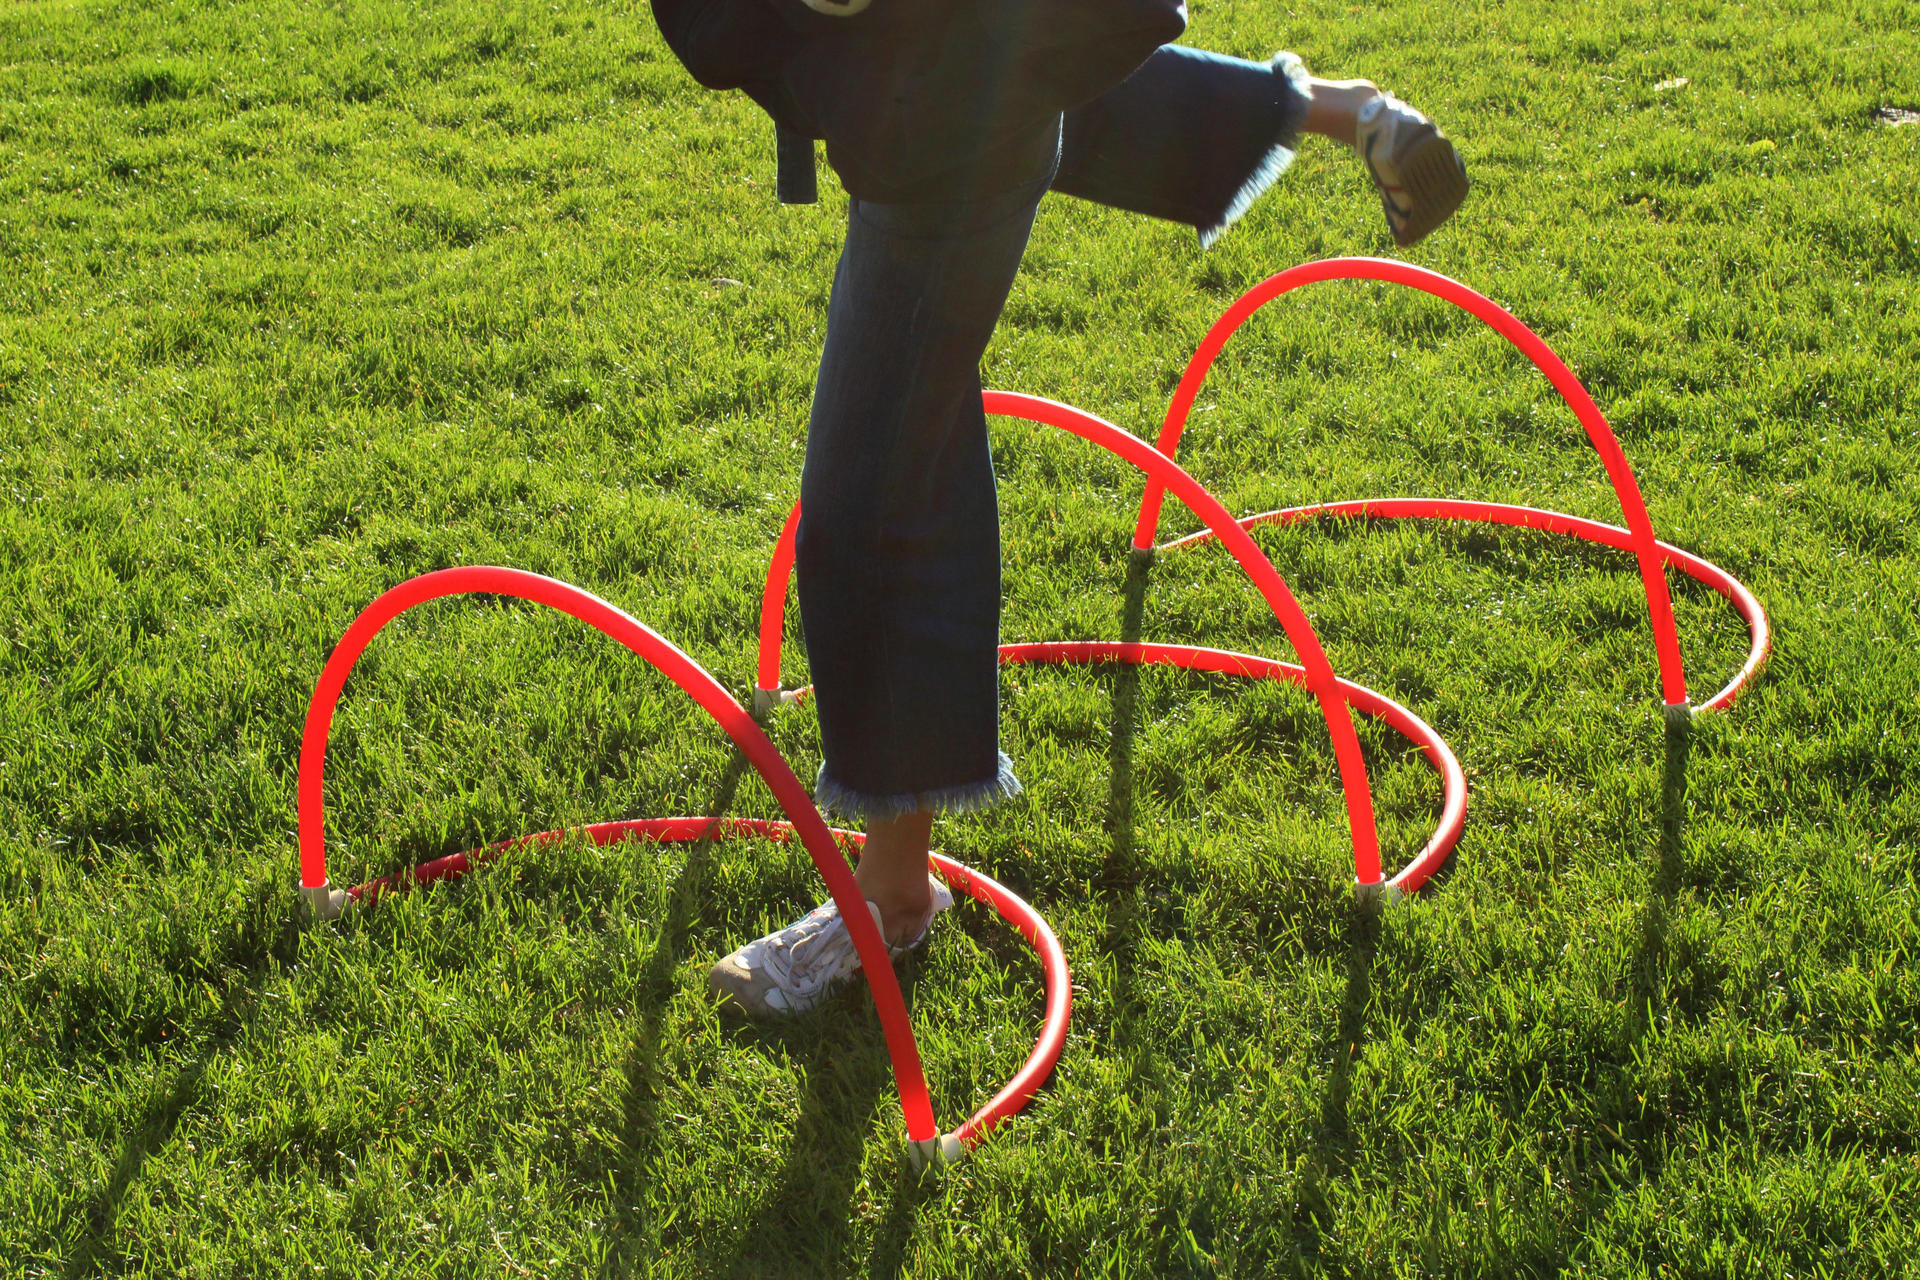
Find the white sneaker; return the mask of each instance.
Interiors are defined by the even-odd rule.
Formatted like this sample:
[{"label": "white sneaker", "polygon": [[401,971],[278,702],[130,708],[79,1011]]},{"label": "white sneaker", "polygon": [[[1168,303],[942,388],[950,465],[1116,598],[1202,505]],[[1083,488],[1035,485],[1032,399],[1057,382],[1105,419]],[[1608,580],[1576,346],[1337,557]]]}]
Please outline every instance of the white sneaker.
[{"label": "white sneaker", "polygon": [[1357,117],[1356,146],[1379,193],[1389,227],[1398,246],[1411,246],[1445,222],[1460,205],[1469,187],[1464,164],[1453,144],[1422,113],[1384,92],[1361,108]]},{"label": "white sneaker", "polygon": [[[815,1007],[862,966],[846,924],[836,904],[830,900],[787,927],[749,943],[713,965],[708,985],[716,995],[732,997],[749,1016],[764,1017],[797,1014]],[[933,901],[926,920],[910,943],[889,947],[890,956],[896,958],[922,945],[935,915],[953,905],[953,894],[939,877],[928,875]],[[879,907],[869,901],[867,905],[877,927],[881,924]]]}]

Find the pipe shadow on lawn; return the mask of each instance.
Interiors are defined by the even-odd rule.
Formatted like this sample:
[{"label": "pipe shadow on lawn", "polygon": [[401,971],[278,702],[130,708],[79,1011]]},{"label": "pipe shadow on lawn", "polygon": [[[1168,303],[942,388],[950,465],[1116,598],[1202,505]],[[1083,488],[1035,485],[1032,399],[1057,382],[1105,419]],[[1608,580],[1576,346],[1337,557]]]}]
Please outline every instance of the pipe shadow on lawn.
[{"label": "pipe shadow on lawn", "polygon": [[[771,1050],[784,1048],[804,1077],[799,1115],[780,1171],[737,1235],[706,1258],[700,1270],[714,1275],[838,1275],[851,1269],[853,1199],[875,1104],[883,1104],[892,1080],[890,1057],[861,983],[814,1016],[771,1025],[734,1024],[740,1035]],[[659,940],[636,988],[637,1029],[627,1059],[621,1158],[613,1172],[615,1204],[608,1230],[613,1242],[601,1275],[608,1279],[646,1274],[659,1257],[674,1250],[646,1206],[651,1169],[673,1157],[659,1130],[659,1100],[668,1087],[660,1067],[665,1021],[678,967],[712,879],[714,840],[694,841],[671,896]],[[927,1190],[903,1172],[880,1221],[870,1271],[875,1275],[898,1274],[914,1215]],[[727,816],[749,764],[737,749],[705,812],[717,818]],[[902,988],[911,1002],[911,969]]]},{"label": "pipe shadow on lawn", "polygon": [[[1321,1055],[1332,1062],[1326,1091],[1293,1209],[1294,1241],[1301,1260],[1319,1255],[1322,1235],[1334,1227],[1335,1215],[1327,1195],[1327,1184],[1350,1169],[1357,1144],[1348,1113],[1354,1070],[1364,1040],[1380,931],[1380,902],[1353,901],[1346,914],[1347,979],[1334,1038]],[[1102,949],[1114,959],[1116,1023],[1122,1023],[1137,1000],[1137,976],[1130,961],[1143,923],[1135,891],[1144,876],[1136,844],[1133,804],[1133,758],[1140,713],[1140,667],[1123,663],[1116,677],[1110,748],[1111,767],[1107,827],[1111,843],[1101,887],[1125,894],[1115,905]],[[1132,557],[1125,582],[1121,639],[1130,643],[1140,640],[1151,558]],[[1162,1072],[1156,1055],[1145,1051],[1129,1059],[1136,1089],[1143,1097],[1159,1096]],[[1116,1028],[1115,1041],[1128,1038]]]},{"label": "pipe shadow on lawn", "polygon": [[[1366,1036],[1366,1020],[1381,932],[1382,902],[1353,902],[1346,921],[1347,980],[1335,1036],[1322,1055],[1332,1061],[1326,1091],[1302,1173],[1292,1215],[1297,1267],[1308,1268],[1321,1256],[1324,1237],[1336,1227],[1339,1216],[1328,1194],[1331,1183],[1349,1172],[1358,1148],[1348,1109],[1355,1067]],[[1107,829],[1112,842],[1100,887],[1125,895],[1115,904],[1102,948],[1114,961],[1116,1024],[1125,1023],[1137,979],[1130,961],[1141,925],[1135,890],[1143,879],[1134,832],[1132,771],[1139,712],[1140,676],[1138,665],[1121,664],[1116,678],[1110,746],[1111,767]],[[1665,735],[1658,858],[1643,915],[1630,977],[1634,1005],[1628,1042],[1637,1042],[1650,1031],[1659,1004],[1664,1003],[1670,923],[1681,885],[1688,763],[1693,739],[1690,723],[1670,724]],[[1130,564],[1125,586],[1122,640],[1135,643],[1140,637],[1150,561],[1136,557]],[[1136,1089],[1152,1097],[1160,1080],[1157,1063],[1149,1053],[1131,1059]],[[1457,847],[1423,890],[1430,893],[1452,874],[1459,860]]]},{"label": "pipe shadow on lawn", "polygon": [[198,1053],[163,1086],[155,1088],[141,1117],[126,1130],[121,1152],[105,1184],[78,1213],[84,1226],[60,1275],[66,1280],[97,1273],[106,1262],[109,1244],[127,1194],[150,1160],[167,1146],[185,1115],[200,1101],[202,1081],[208,1069],[246,1034],[256,1019],[269,975],[296,958],[300,928],[297,917],[282,915],[280,891],[272,884],[259,884],[254,890],[250,915],[226,951],[232,966],[248,975],[229,1002],[223,1001],[223,1017],[204,1041]]},{"label": "pipe shadow on lawn", "polygon": [[1293,1211],[1294,1242],[1302,1263],[1320,1256],[1323,1237],[1336,1226],[1338,1215],[1327,1194],[1329,1181],[1347,1174],[1357,1149],[1349,1113],[1353,1072],[1366,1035],[1366,1012],[1372,995],[1372,979],[1379,941],[1381,908],[1378,901],[1354,901],[1347,915],[1347,980],[1335,1036],[1322,1055],[1331,1057],[1331,1067],[1319,1118],[1300,1178]]},{"label": "pipe shadow on lawn", "polygon": [[[1110,771],[1106,827],[1111,843],[1103,877],[1105,888],[1132,888],[1141,878],[1135,841],[1133,803],[1134,745],[1138,729],[1141,676],[1139,664],[1117,663],[1109,747]],[[1148,556],[1130,555],[1123,587],[1123,606],[1120,637],[1123,643],[1138,643],[1142,633],[1144,608],[1152,562]]]},{"label": "pipe shadow on lawn", "polygon": [[[1141,1003],[1133,960],[1147,913],[1138,899],[1145,874],[1137,844],[1134,809],[1134,749],[1140,714],[1141,669],[1137,663],[1116,663],[1109,748],[1110,774],[1105,828],[1110,844],[1100,875],[1099,889],[1110,905],[1107,926],[1101,941],[1101,954],[1112,958],[1114,979],[1113,1006],[1116,1023],[1123,1023]],[[1152,562],[1151,557],[1131,555],[1124,583],[1121,642],[1139,642]],[[1130,1070],[1148,1097],[1158,1096],[1159,1070],[1156,1056],[1148,1052],[1131,1057]],[[1116,1031],[1116,1044],[1127,1040]]]},{"label": "pipe shadow on lawn", "polygon": [[[659,1133],[658,1103],[666,1087],[660,1066],[665,1017],[673,993],[674,974],[712,878],[716,840],[711,836],[690,842],[684,866],[671,891],[655,950],[643,969],[635,990],[636,1031],[625,1061],[626,1093],[623,1102],[620,1154],[610,1172],[615,1199],[609,1223],[611,1246],[601,1275],[609,1278],[645,1274],[663,1249],[655,1218],[645,1211],[649,1168],[657,1162],[671,1157]],[[726,818],[749,766],[746,756],[736,746],[704,812],[716,819]]]},{"label": "pipe shadow on lawn", "polygon": [[1652,1026],[1655,1002],[1663,999],[1664,979],[1668,958],[1668,937],[1673,909],[1678,897],[1684,860],[1683,843],[1687,785],[1686,773],[1693,743],[1691,725],[1670,725],[1665,732],[1661,794],[1662,802],[1659,855],[1642,918],[1631,983],[1634,1005],[1630,1041],[1639,1041]]},{"label": "pipe shadow on lawn", "polygon": [[[1109,843],[1096,888],[1107,907],[1107,921],[1098,948],[1109,964],[1111,1021],[1105,1036],[1108,1051],[1123,1056],[1127,1074],[1126,1091],[1163,1119],[1169,1083],[1157,1036],[1146,1023],[1154,996],[1143,987],[1138,956],[1152,929],[1153,912],[1147,880],[1150,870],[1139,847],[1135,809],[1135,747],[1142,711],[1142,670],[1138,663],[1115,663],[1109,749],[1109,784],[1105,829]],[[1131,554],[1123,586],[1120,640],[1129,644],[1141,642],[1145,604],[1154,557]],[[1205,1221],[1183,1223],[1190,1241],[1198,1232],[1202,1249],[1208,1247],[1212,1233]]]},{"label": "pipe shadow on lawn", "polygon": [[[1626,982],[1631,1002],[1619,1051],[1614,1086],[1610,1092],[1614,1124],[1607,1131],[1617,1145],[1632,1156],[1645,1177],[1656,1176],[1668,1160],[1667,1136],[1658,1120],[1650,1127],[1643,1122],[1644,1109],[1631,1106],[1628,1099],[1638,1097],[1630,1056],[1652,1034],[1663,1015],[1670,1016],[1683,998],[1673,989],[1675,962],[1670,933],[1682,890],[1684,825],[1687,793],[1687,769],[1692,747],[1691,724],[1669,724],[1665,732],[1658,859],[1641,914],[1639,936]],[[1611,1201],[1612,1192],[1596,1192],[1596,1202]]]},{"label": "pipe shadow on lawn", "polygon": [[[850,1202],[859,1179],[866,1138],[876,1104],[883,1104],[893,1077],[882,1035],[866,1004],[851,1020],[845,1001],[865,999],[862,987],[816,1017],[754,1031],[766,1044],[786,1046],[805,1074],[800,1113],[782,1170],[727,1256],[713,1260],[712,1274],[761,1276],[846,1274],[853,1270]],[[1127,890],[1140,883],[1132,817],[1132,756],[1140,682],[1138,665],[1117,664],[1107,828],[1113,843],[1102,874],[1103,888]],[[938,1193],[939,1179],[913,1175],[902,1163],[874,1234],[867,1275],[900,1276],[918,1209]],[[658,1053],[659,1012],[650,1015],[631,1059],[627,1144],[631,1151],[653,1126],[652,1091],[638,1087]],[[1122,639],[1139,639],[1150,563],[1137,557],[1130,561],[1125,586]],[[684,936],[684,924],[676,912],[663,936],[652,970],[664,987]],[[1110,952],[1124,958],[1138,915],[1129,896],[1116,910],[1108,938]],[[629,1258],[641,1264],[658,1253],[657,1238],[644,1252]],[[902,986],[910,1005],[914,985],[911,961]],[[1118,969],[1122,987],[1130,983],[1130,970],[1121,958]],[[622,1203],[633,1204],[638,1186],[623,1187]],[[732,801],[732,785],[722,788],[723,803]],[[738,760],[729,780],[737,784],[742,761]],[[683,881],[693,880],[693,860]],[[1153,1070],[1151,1054],[1141,1064]]]},{"label": "pipe shadow on lawn", "polygon": [[201,1081],[213,1058],[226,1050],[230,1041],[221,1038],[204,1049],[163,1088],[157,1089],[141,1118],[130,1128],[111,1176],[83,1212],[84,1230],[61,1274],[67,1280],[95,1273],[102,1261],[127,1192],[148,1161],[168,1144],[185,1112],[198,1101]]},{"label": "pipe shadow on lawn", "polygon": [[[1349,917],[1348,974],[1338,1033],[1332,1046],[1332,1068],[1316,1132],[1301,1178],[1294,1210],[1294,1230],[1298,1267],[1307,1272],[1320,1258],[1324,1236],[1336,1226],[1339,1216],[1328,1195],[1329,1183],[1348,1171],[1358,1150],[1348,1111],[1354,1067],[1365,1038],[1365,1020],[1381,929],[1381,905],[1356,902]],[[1635,1044],[1650,1032],[1659,1006],[1668,1000],[1664,980],[1668,966],[1668,933],[1681,882],[1687,770],[1692,734],[1685,723],[1668,728],[1663,764],[1661,821],[1657,862],[1641,919],[1638,944],[1631,968],[1632,1013],[1625,1044]],[[1540,1262],[1549,1270],[1565,1263],[1565,1248],[1556,1241],[1546,1241]],[[1518,1257],[1509,1257],[1518,1273]]]},{"label": "pipe shadow on lawn", "polygon": [[[916,1210],[938,1180],[916,1178],[900,1161],[886,1205],[854,1202],[876,1109],[889,1113],[886,1122],[897,1128],[898,1118],[890,1104],[892,1073],[883,1035],[864,984],[854,984],[814,1016],[758,1030],[763,1044],[785,1047],[804,1077],[799,1118],[788,1141],[785,1162],[728,1254],[713,1265],[712,1275],[752,1277],[847,1275],[857,1273],[855,1219],[880,1216],[866,1273],[875,1276],[899,1275]],[[903,974],[903,991],[911,1006],[914,982]],[[878,1200],[884,1184],[873,1188]]]},{"label": "pipe shadow on lawn", "polygon": [[[859,1179],[865,1141],[876,1104],[883,1106],[893,1077],[877,1022],[863,1003],[861,1016],[851,1021],[844,1006],[822,1012],[836,1031],[814,1018],[760,1032],[769,1044],[783,1044],[798,1058],[806,1077],[800,1112],[783,1168],[729,1256],[717,1262],[714,1274],[763,1276],[848,1274],[855,1270],[849,1205]],[[1138,719],[1140,667],[1125,663],[1117,665],[1110,747],[1111,768],[1106,826],[1112,844],[1100,877],[1103,890],[1120,891],[1105,943],[1116,960],[1116,1006],[1127,1008],[1133,973],[1127,961],[1141,916],[1130,892],[1142,879],[1135,842],[1132,799],[1133,745]],[[875,1230],[865,1273],[876,1277],[901,1275],[917,1212],[939,1193],[939,1178],[916,1176],[902,1162]],[[1139,640],[1151,562],[1144,556],[1129,560],[1123,598],[1122,640]],[[1157,1073],[1157,1061],[1148,1053],[1134,1062],[1136,1072]],[[902,985],[911,1005],[913,974],[911,961]],[[1154,1096],[1153,1080],[1143,1080],[1144,1096]]]}]

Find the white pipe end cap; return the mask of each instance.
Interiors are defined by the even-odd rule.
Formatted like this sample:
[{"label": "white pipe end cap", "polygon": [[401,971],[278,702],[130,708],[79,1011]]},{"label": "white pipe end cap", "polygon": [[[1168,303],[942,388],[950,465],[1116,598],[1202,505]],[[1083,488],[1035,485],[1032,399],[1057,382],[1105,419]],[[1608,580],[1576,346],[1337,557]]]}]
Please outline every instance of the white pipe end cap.
[{"label": "white pipe end cap", "polygon": [[907,1155],[910,1166],[917,1174],[931,1167],[951,1166],[958,1163],[965,1155],[966,1149],[956,1134],[943,1134],[929,1139],[907,1142]]},{"label": "white pipe end cap", "polygon": [[776,708],[792,703],[796,699],[793,691],[778,689],[768,689],[756,687],[753,692],[752,707],[752,714],[757,717],[766,715]]},{"label": "white pipe end cap", "polygon": [[1406,896],[1402,890],[1384,880],[1370,883],[1356,881],[1354,890],[1356,902],[1363,906],[1390,907],[1402,901]]},{"label": "white pipe end cap", "polygon": [[302,886],[300,893],[314,919],[321,920],[333,920],[341,915],[349,900],[346,890],[331,888],[330,884],[324,883],[318,886]]}]

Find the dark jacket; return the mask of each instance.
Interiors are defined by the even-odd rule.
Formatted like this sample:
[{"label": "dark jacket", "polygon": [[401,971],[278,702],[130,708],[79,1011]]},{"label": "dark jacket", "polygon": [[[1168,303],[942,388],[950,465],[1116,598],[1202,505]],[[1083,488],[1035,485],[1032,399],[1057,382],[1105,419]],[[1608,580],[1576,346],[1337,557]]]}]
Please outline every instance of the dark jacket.
[{"label": "dark jacket", "polygon": [[826,141],[829,160],[849,192],[865,200],[907,202],[987,194],[1033,181],[1052,162],[1061,113],[1116,86],[1161,45],[1179,37],[1186,24],[1180,0],[873,0],[869,8],[848,18],[818,14],[799,0],[653,0],[653,11],[669,46],[701,84],[714,89],[743,89],[787,131]]}]

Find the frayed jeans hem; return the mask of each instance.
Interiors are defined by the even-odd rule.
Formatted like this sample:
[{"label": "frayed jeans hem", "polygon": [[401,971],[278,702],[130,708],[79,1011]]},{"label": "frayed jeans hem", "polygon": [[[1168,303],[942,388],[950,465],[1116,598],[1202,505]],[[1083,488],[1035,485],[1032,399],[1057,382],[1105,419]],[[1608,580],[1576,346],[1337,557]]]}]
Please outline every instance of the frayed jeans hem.
[{"label": "frayed jeans hem", "polygon": [[1291,165],[1296,156],[1300,131],[1306,116],[1306,104],[1311,100],[1310,75],[1303,61],[1295,54],[1283,51],[1274,56],[1270,64],[1274,74],[1283,77],[1289,84],[1288,118],[1283,131],[1245,180],[1217,221],[1197,228],[1202,250],[1210,248]]},{"label": "frayed jeans hem", "polygon": [[1009,757],[1001,751],[996,776],[980,782],[913,792],[873,795],[850,789],[829,775],[824,764],[817,777],[814,798],[821,810],[846,818],[866,822],[895,819],[919,811],[942,811],[950,813],[967,813],[983,810],[1020,794],[1022,788]]}]

